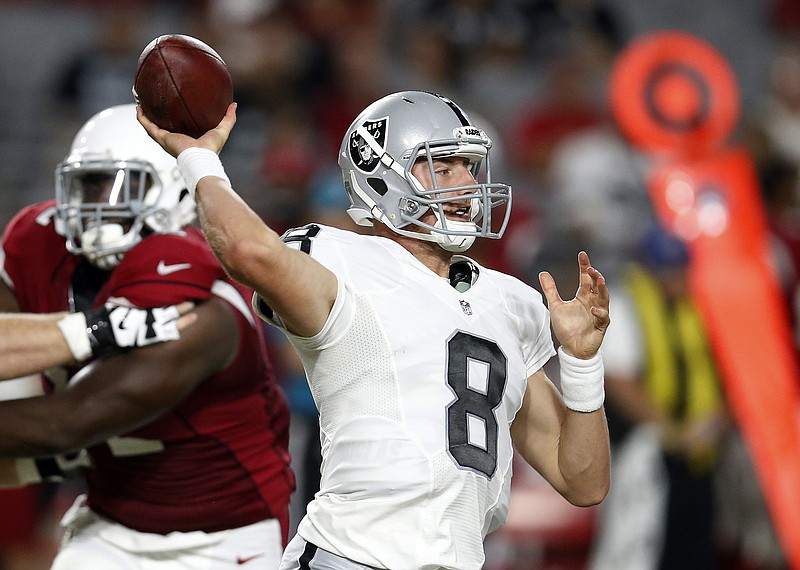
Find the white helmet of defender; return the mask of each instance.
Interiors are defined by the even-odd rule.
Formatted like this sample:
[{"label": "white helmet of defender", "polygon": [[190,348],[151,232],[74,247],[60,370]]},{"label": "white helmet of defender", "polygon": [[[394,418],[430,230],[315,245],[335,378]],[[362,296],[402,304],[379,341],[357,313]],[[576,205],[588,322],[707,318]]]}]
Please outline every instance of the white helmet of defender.
[{"label": "white helmet of defender", "polygon": [[117,265],[127,251],[151,233],[172,233],[191,223],[196,217],[195,206],[178,171],[176,160],[152,140],[136,119],[135,104],[127,104],[105,109],[86,122],[75,136],[68,157],[57,166],[55,173],[57,218],[56,230],[67,239],[67,249],[72,253],[82,255],[100,269],[110,269]]}]

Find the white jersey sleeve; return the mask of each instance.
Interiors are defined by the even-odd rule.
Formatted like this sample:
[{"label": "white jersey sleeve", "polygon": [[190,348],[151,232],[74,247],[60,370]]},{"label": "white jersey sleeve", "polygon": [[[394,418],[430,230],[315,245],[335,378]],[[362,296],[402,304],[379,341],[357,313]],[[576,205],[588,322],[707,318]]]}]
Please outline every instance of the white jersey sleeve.
[{"label": "white jersey sleeve", "polygon": [[288,236],[334,273],[340,282],[334,309],[322,331],[310,339],[287,335],[301,358],[319,411],[323,455],[321,485],[297,531],[304,539],[331,553],[374,567],[398,569],[430,567],[465,570],[481,568],[484,562],[483,539],[506,520],[513,454],[509,425],[521,404],[528,377],[555,354],[549,332],[549,315],[538,292],[517,280],[482,267],[474,285],[467,292],[458,292],[394,241],[322,226],[307,226]]}]

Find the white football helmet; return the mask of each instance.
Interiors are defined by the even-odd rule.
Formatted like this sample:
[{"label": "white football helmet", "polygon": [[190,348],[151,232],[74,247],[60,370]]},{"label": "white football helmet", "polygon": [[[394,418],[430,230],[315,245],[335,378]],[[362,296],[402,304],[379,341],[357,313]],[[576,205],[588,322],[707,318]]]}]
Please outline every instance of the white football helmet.
[{"label": "white football helmet", "polygon": [[178,171],[176,160],[152,140],[136,119],[135,104],[111,107],[93,116],[76,134],[68,156],[55,170],[57,214],[56,231],[66,237],[68,251],[82,255],[100,269],[110,269],[117,265],[125,253],[149,234],[177,232],[196,218],[195,206]]},{"label": "white football helmet", "polygon": [[[500,238],[505,230],[511,210],[511,187],[506,184],[492,182],[490,156],[492,142],[483,130],[473,125],[462,109],[446,97],[424,91],[403,91],[383,97],[366,108],[348,128],[341,145],[338,163],[342,170],[345,188],[351,202],[348,212],[355,223],[366,227],[378,220],[399,234],[437,243],[447,251],[463,252],[473,244],[476,237]],[[438,188],[426,189],[410,171],[417,160],[427,160],[434,182],[433,159],[452,156],[467,158],[476,184],[447,189],[447,193],[470,191],[466,194],[443,196]],[[446,219],[444,207],[446,203],[467,200],[471,203],[471,222],[458,222]],[[429,209],[436,215],[436,221],[433,225],[422,222],[419,218]],[[501,215],[493,217],[493,210],[499,207]],[[487,167],[481,172],[484,161]]]}]

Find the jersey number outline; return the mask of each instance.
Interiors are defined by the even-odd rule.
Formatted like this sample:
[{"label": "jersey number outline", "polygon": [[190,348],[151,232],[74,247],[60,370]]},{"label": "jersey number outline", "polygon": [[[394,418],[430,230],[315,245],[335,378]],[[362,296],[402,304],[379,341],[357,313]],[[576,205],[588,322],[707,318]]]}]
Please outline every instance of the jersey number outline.
[{"label": "jersey number outline", "polygon": [[310,254],[312,238],[316,237],[321,230],[320,226],[313,224],[308,224],[304,226],[287,230],[280,238],[287,244],[289,244],[294,242],[299,243],[299,249],[305,253]]},{"label": "jersey number outline", "polygon": [[[494,475],[497,465],[499,427],[494,411],[500,405],[507,381],[507,358],[496,342],[458,330],[447,342],[447,362],[446,379],[456,398],[447,408],[447,440],[449,454],[459,466],[477,471],[490,478]],[[470,378],[471,371],[474,376],[477,370],[485,372],[484,378]],[[483,425],[484,432],[470,435],[471,424],[473,430]]]}]

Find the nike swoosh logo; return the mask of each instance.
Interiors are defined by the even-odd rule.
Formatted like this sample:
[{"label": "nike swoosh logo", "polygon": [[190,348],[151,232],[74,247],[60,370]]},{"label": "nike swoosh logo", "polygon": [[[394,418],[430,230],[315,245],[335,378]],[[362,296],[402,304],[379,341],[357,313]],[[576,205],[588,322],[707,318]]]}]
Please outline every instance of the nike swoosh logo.
[{"label": "nike swoosh logo", "polygon": [[191,268],[191,263],[180,263],[171,265],[167,265],[162,259],[157,266],[157,274],[164,276],[179,271]]},{"label": "nike swoosh logo", "polygon": [[238,565],[242,565],[254,559],[261,557],[265,555],[264,553],[260,553],[255,555],[247,557],[243,557],[237,556],[236,560],[236,564]]}]

